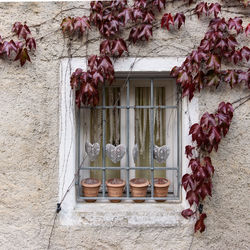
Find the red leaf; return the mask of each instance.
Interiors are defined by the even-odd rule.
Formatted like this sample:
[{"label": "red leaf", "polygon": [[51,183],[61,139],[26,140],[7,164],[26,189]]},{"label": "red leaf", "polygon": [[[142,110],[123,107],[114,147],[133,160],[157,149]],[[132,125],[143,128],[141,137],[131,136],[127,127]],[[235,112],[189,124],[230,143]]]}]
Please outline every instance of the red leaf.
[{"label": "red leaf", "polygon": [[187,145],[185,148],[185,153],[187,157],[188,159],[188,157],[192,157],[193,155],[193,153],[192,152],[195,147],[190,146],[192,145]]},{"label": "red leaf", "polygon": [[212,186],[211,182],[207,183],[206,182],[202,182],[197,188],[196,191],[197,195],[199,195],[202,199],[203,200],[205,199],[207,195],[212,196],[212,192],[211,190]]},{"label": "red leaf", "polygon": [[195,83],[198,87],[199,92],[203,87],[204,83],[204,75],[203,71],[199,71],[195,77],[194,80]]},{"label": "red leaf", "polygon": [[176,66],[172,68],[171,72],[171,76],[175,77],[179,74],[180,70],[180,69],[181,68]]},{"label": "red leaf", "polygon": [[19,38],[21,37],[25,39],[26,39],[27,35],[31,33],[27,25],[25,24],[23,25],[19,22],[15,22],[17,23],[14,23],[12,30],[13,31],[17,34]]},{"label": "red leaf", "polygon": [[150,24],[143,24],[141,27],[140,32],[138,36],[139,37],[137,38],[142,40],[142,38],[144,38],[148,41],[149,38],[152,37],[152,25]]},{"label": "red leaf", "polygon": [[98,60],[96,59],[98,59],[97,55],[93,55],[89,57],[88,60],[88,66],[92,71],[97,70],[98,66]]},{"label": "red leaf", "polygon": [[108,37],[112,35],[115,35],[119,30],[119,24],[118,19],[114,18],[112,18],[112,20],[105,22],[105,24],[104,25],[99,28],[101,29],[99,29],[102,34]]},{"label": "red leaf", "polygon": [[206,129],[207,129],[211,126],[216,126],[215,116],[212,114],[210,114],[207,112],[203,114],[200,120],[200,122],[201,126],[205,128]]},{"label": "red leaf", "polygon": [[153,3],[153,5],[157,7],[159,12],[162,11],[160,10],[164,8],[165,10],[166,0],[154,0]]},{"label": "red leaf", "polygon": [[162,18],[161,21],[161,26],[162,28],[165,27],[167,28],[168,31],[170,28],[169,24],[170,25],[173,25],[174,27],[174,21],[172,16],[171,13],[165,13]]},{"label": "red leaf", "polygon": [[211,48],[213,43],[212,42],[211,40],[204,39],[202,40],[201,40],[200,44],[199,49],[205,52],[211,51],[210,50]]},{"label": "red leaf", "polygon": [[17,52],[17,47],[14,41],[12,40],[9,42],[4,41],[4,43],[0,45],[0,54],[7,53],[5,54],[9,57],[11,53],[11,51]]},{"label": "red leaf", "polygon": [[237,83],[238,81],[237,76],[237,72],[236,74],[235,70],[228,70],[225,72],[227,72],[224,78],[224,82],[225,81],[230,84],[231,87]]},{"label": "red leaf", "polygon": [[213,29],[213,30],[217,32],[218,31],[220,30],[223,31],[226,29],[227,25],[227,24],[224,18],[216,18],[212,20],[211,20],[209,24],[209,27]]},{"label": "red leaf", "polygon": [[194,202],[198,205],[199,201],[199,197],[198,196],[193,190],[189,190],[187,193],[186,198],[188,201],[191,207]]},{"label": "red leaf", "polygon": [[197,222],[195,224],[195,232],[200,231],[201,233],[205,231],[205,226],[204,221],[206,217],[207,217],[205,213],[202,213],[200,216],[199,220],[197,220]]},{"label": "red leaf", "polygon": [[250,57],[250,49],[248,47],[244,46],[240,51],[242,57],[246,59],[247,63]]},{"label": "red leaf", "polygon": [[192,134],[192,141],[196,141],[197,142],[197,146],[200,146],[202,143],[204,139],[204,135],[201,127],[198,123],[196,123],[192,125],[189,132],[189,135]]},{"label": "red leaf", "polygon": [[181,214],[184,218],[188,219],[188,217],[190,217],[196,213],[194,212],[190,209],[186,209],[182,211]]},{"label": "red leaf", "polygon": [[213,13],[216,19],[217,17],[219,12],[221,12],[221,5],[217,3],[211,3],[209,6],[209,12],[208,10],[209,15]]},{"label": "red leaf", "polygon": [[206,2],[204,2],[206,3],[202,2],[198,4],[195,9],[195,12],[198,16],[199,19],[202,14],[203,14],[207,15],[208,13],[208,7]]},{"label": "red leaf", "polygon": [[155,19],[154,13],[150,10],[150,11],[145,12],[143,18],[143,22],[146,23],[152,24]]},{"label": "red leaf", "polygon": [[237,50],[233,52],[231,56],[231,61],[235,62],[233,63],[236,64],[240,61],[243,59],[242,58],[241,51]]},{"label": "red leaf", "polygon": [[234,19],[230,18],[228,22],[228,27],[230,30],[234,28],[237,32],[238,35],[240,32],[243,32],[242,20],[240,18],[236,17]]},{"label": "red leaf", "polygon": [[101,42],[100,47],[100,53],[103,55],[110,55],[111,53],[111,41],[109,40],[103,40],[105,41]]},{"label": "red leaf", "polygon": [[238,74],[238,83],[245,82],[247,84],[249,84],[250,73],[248,72],[239,71]]},{"label": "red leaf", "polygon": [[217,127],[211,127],[211,128],[208,135],[208,139],[211,145],[214,146],[216,151],[217,151],[219,142],[220,142],[221,138],[220,131],[219,133],[219,128]]},{"label": "red leaf", "polygon": [[138,39],[138,36],[140,32],[140,27],[135,28],[135,27],[131,29],[129,36],[129,40],[132,40],[134,44]]},{"label": "red leaf", "polygon": [[185,174],[182,178],[182,184],[185,190],[187,190],[188,186],[193,190],[195,189],[195,185],[194,181],[193,176],[189,174]]},{"label": "red leaf", "polygon": [[220,48],[222,51],[226,50],[228,46],[227,39],[222,38],[222,40],[221,38],[217,44],[216,43],[216,48]]},{"label": "red leaf", "polygon": [[127,5],[127,0],[114,0],[112,1],[111,2],[111,8],[114,8],[115,6],[116,9],[123,8]]},{"label": "red leaf", "polygon": [[188,96],[189,97],[189,101],[191,101],[194,95],[195,88],[195,84],[192,82],[190,83],[185,83],[185,85],[183,87],[182,97]]},{"label": "red leaf", "polygon": [[99,82],[103,83],[104,81],[104,79],[103,75],[98,72],[99,71],[94,71],[93,75],[92,76],[94,84],[97,86]]},{"label": "red leaf", "polygon": [[103,5],[102,1],[91,1],[90,5],[92,10],[99,12],[99,11],[103,9]]},{"label": "red leaf", "polygon": [[135,0],[134,2],[134,6],[138,8],[146,8],[147,6],[147,0]]},{"label": "red leaf", "polygon": [[201,181],[209,177],[208,173],[207,173],[205,168],[203,166],[199,166],[195,169],[197,170],[194,172],[194,177],[196,181]]},{"label": "red leaf", "polygon": [[236,49],[235,48],[238,44],[235,38],[236,37],[231,36],[227,38],[227,41],[228,47],[232,50]]},{"label": "red leaf", "polygon": [[208,40],[209,40],[209,39],[213,41],[211,42],[217,42],[218,40],[223,38],[223,35],[222,31],[218,30],[218,31],[211,30],[207,32],[206,33],[204,38]]},{"label": "red leaf", "polygon": [[191,80],[191,79],[187,72],[186,71],[183,71],[179,72],[176,82],[177,80],[177,83],[179,83],[183,84],[187,82],[190,82]]},{"label": "red leaf", "polygon": [[213,70],[218,70],[221,66],[221,58],[219,56],[212,54],[211,54],[207,62],[207,67],[210,68],[215,69]]},{"label": "red leaf", "polygon": [[233,115],[234,110],[232,104],[228,102],[229,103],[221,102],[218,107],[218,112],[223,112],[221,113],[227,114],[231,116],[232,119]]},{"label": "red leaf", "polygon": [[205,163],[205,166],[206,170],[210,177],[214,174],[214,168],[212,164],[211,159],[210,157],[204,157],[204,159],[203,159]]},{"label": "red leaf", "polygon": [[188,166],[191,167],[191,168],[194,173],[197,169],[198,168],[200,167],[200,160],[197,158],[193,159],[191,159]]},{"label": "red leaf", "polygon": [[134,8],[132,14],[133,14],[133,18],[136,22],[137,20],[138,19],[143,19],[143,14],[142,10],[138,8]]},{"label": "red leaf", "polygon": [[177,13],[174,17],[174,25],[175,23],[178,27],[179,30],[180,28],[182,25],[183,24],[185,24],[185,15],[182,13]]},{"label": "red leaf", "polygon": [[74,24],[74,18],[68,17],[66,19],[65,17],[62,21],[61,26],[63,33],[68,32],[71,34],[73,33],[74,29],[73,22]]},{"label": "red leaf", "polygon": [[126,43],[123,39],[119,38],[121,39],[114,40],[112,46],[112,54],[115,55],[121,56],[124,52],[128,52],[127,45],[126,47]]},{"label": "red leaf", "polygon": [[84,33],[86,29],[90,29],[90,22],[88,17],[84,16],[82,17],[76,17],[74,20],[73,26],[74,28],[74,32],[75,32],[79,31],[82,35]]},{"label": "red leaf", "polygon": [[129,20],[132,20],[132,10],[129,8],[124,8],[118,15],[118,17],[121,23],[124,25],[127,23],[128,23]]},{"label": "red leaf", "polygon": [[245,31],[246,36],[248,36],[250,32],[250,23],[249,23],[246,28]]},{"label": "red leaf", "polygon": [[79,85],[80,77],[83,72],[82,69],[79,68],[75,70],[76,71],[72,73],[70,80],[70,84],[72,89],[75,88],[77,88]]},{"label": "red leaf", "polygon": [[26,63],[27,59],[29,62],[31,61],[27,50],[28,49],[24,48],[20,50],[15,59],[16,62],[16,60],[20,60],[21,67],[22,66]]},{"label": "red leaf", "polygon": [[31,38],[27,38],[26,42],[26,46],[31,50],[33,49],[36,50],[36,43],[34,38],[32,36]]},{"label": "red leaf", "polygon": [[220,74],[217,74],[214,70],[210,70],[207,74],[207,85],[210,86],[214,85],[216,88],[220,83]]}]

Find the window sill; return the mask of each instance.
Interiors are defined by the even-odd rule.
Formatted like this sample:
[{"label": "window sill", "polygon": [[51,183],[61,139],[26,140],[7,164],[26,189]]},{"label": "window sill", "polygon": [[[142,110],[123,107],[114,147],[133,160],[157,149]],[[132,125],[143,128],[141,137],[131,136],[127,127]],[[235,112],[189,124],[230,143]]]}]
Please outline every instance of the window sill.
[{"label": "window sill", "polygon": [[124,203],[118,203],[114,204],[110,203],[99,202],[97,203],[77,203],[74,209],[69,213],[65,210],[60,213],[60,217],[62,224],[70,226],[77,225],[87,227],[127,227],[125,228],[134,227],[160,227],[167,228],[180,226],[181,224],[185,224],[188,222],[181,217],[181,212],[184,208],[183,204],[169,203],[160,203],[149,202],[141,204],[136,204],[132,202]]}]

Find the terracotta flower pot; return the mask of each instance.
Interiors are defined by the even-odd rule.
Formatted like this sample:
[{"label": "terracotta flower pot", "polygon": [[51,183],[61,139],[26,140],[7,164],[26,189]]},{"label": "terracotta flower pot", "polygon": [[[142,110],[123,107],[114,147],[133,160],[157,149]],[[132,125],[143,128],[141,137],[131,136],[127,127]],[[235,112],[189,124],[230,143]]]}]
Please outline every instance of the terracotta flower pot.
[{"label": "terracotta flower pot", "polygon": [[[133,178],[135,179],[131,179],[130,182],[131,193],[132,197],[146,197],[147,192],[147,188],[149,184],[149,181],[147,179],[143,178]],[[134,200],[134,202],[143,202],[146,200]]]},{"label": "terracotta flower pot", "polygon": [[[106,184],[108,192],[108,196],[111,197],[122,197],[125,185],[125,181],[121,179],[117,178],[113,178],[106,181]],[[110,202],[120,202],[121,200],[117,199],[119,200],[110,200]]]},{"label": "terracotta flower pot", "polygon": [[[84,197],[97,197],[98,195],[99,190],[101,183],[98,179],[90,178],[86,178],[81,181],[82,189],[82,190]],[[87,202],[94,202],[97,200],[84,200]]]},{"label": "terracotta flower pot", "polygon": [[[169,185],[170,185],[170,181],[168,179],[164,178],[154,178],[154,197],[167,197]],[[158,200],[156,199],[157,202],[163,202],[166,200]]]}]

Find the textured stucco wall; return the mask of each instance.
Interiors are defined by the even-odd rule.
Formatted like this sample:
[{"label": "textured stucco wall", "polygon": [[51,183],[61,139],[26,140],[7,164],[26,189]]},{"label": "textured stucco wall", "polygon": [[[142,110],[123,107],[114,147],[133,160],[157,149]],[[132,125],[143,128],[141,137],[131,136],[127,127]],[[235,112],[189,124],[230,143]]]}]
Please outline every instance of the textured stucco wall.
[{"label": "textured stucco wall", "polygon": [[[72,53],[74,57],[82,57],[86,55],[95,54],[99,46],[99,34],[94,30],[87,36],[91,41],[85,47],[86,38],[72,42],[71,53],[67,47],[68,39],[64,39],[59,28],[60,23],[63,17],[70,15],[74,16],[88,14],[88,3],[53,2],[49,3],[0,3],[0,32],[2,37],[9,37],[12,24],[16,21],[27,22],[33,34],[37,39],[37,50],[30,63],[21,68],[17,62],[10,62],[1,60],[0,67],[0,160],[0,249],[47,249],[48,242],[58,195],[59,102],[60,80],[60,60]],[[207,229],[205,233],[194,235],[192,249],[248,249],[250,229],[249,224],[249,194],[250,136],[248,132],[250,123],[250,103],[248,102],[236,110],[229,134],[222,140],[218,153],[212,153],[215,168],[213,196],[211,200],[207,200],[204,208],[208,216],[206,220]],[[57,219],[51,241],[51,249],[188,249],[192,238],[192,226],[180,218],[182,226],[177,225],[167,226],[156,225],[152,227],[146,226],[127,226],[126,222],[119,224],[105,223],[100,227],[84,225],[84,217],[82,226],[62,226]],[[206,31],[208,19],[197,21],[197,17],[188,10],[186,24],[182,31],[170,32],[159,29],[154,32],[154,40],[141,46],[132,46],[129,50],[131,56],[186,56],[199,42]],[[232,91],[227,86],[221,86],[216,90],[205,90],[200,94],[199,105],[201,112],[207,111],[212,112],[216,109],[220,101],[234,101],[250,92],[240,86]],[[239,8],[236,0],[230,7],[222,8],[223,16],[239,16],[243,18],[245,27],[249,20],[249,9]],[[166,12],[179,12],[184,11],[188,8],[183,5],[183,1],[178,1],[167,8]],[[241,39],[244,44],[250,43],[243,35]]]}]

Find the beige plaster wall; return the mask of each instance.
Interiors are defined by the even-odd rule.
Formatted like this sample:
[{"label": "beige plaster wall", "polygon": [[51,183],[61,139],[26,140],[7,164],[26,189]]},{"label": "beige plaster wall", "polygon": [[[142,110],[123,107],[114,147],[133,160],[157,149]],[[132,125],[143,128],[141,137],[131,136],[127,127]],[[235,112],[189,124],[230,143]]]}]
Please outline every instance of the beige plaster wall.
[{"label": "beige plaster wall", "polygon": [[[99,40],[99,35],[94,29],[89,33],[88,38],[91,42],[86,43],[86,38],[72,42],[71,52],[67,47],[68,39],[64,39],[59,26],[63,17],[88,14],[88,3],[78,2],[42,3],[0,3],[0,35],[5,38],[11,35],[11,26],[16,21],[27,22],[37,40],[37,50],[31,58],[32,62],[21,68],[17,62],[11,62],[0,59],[0,196],[0,249],[47,249],[51,229],[58,196],[59,102],[60,80],[60,59],[67,57],[72,53],[74,57],[81,57],[98,52]],[[229,134],[223,140],[217,153],[212,153],[215,168],[213,196],[211,200],[207,200],[204,208],[208,216],[206,220],[207,229],[205,233],[195,235],[191,249],[249,249],[249,237],[250,233],[249,222],[249,197],[250,135],[249,131],[250,119],[250,101],[236,110]],[[182,227],[177,224],[168,226],[139,226],[131,227],[126,224],[104,224],[100,227],[90,226],[62,226],[57,219],[51,241],[51,249],[188,249],[192,240],[192,225],[182,222]],[[181,31],[170,32],[160,29],[154,32],[154,40],[141,46],[132,46],[129,50],[131,56],[185,56],[199,43],[207,28],[207,19],[199,21],[192,11],[188,11],[181,0],[173,4],[168,4],[167,12],[177,13],[185,10],[187,18],[185,27]],[[247,89],[239,87],[232,91],[227,86],[220,86],[217,91],[211,90],[201,91],[199,102],[201,113],[207,111],[212,112],[217,108],[219,101],[233,101],[249,93]],[[222,8],[223,16],[239,16],[243,18],[245,27],[250,20],[249,9],[238,8],[238,1]],[[249,45],[249,40],[242,36],[243,43]]]}]

